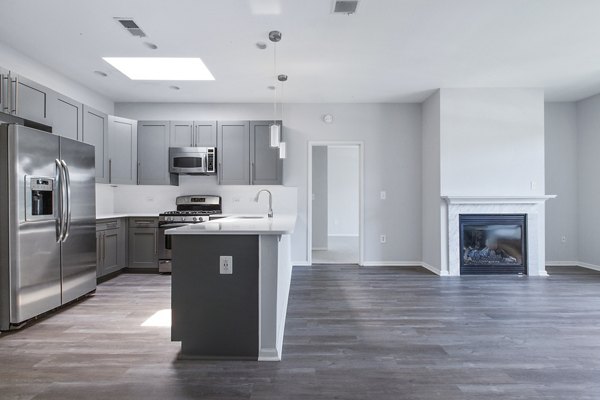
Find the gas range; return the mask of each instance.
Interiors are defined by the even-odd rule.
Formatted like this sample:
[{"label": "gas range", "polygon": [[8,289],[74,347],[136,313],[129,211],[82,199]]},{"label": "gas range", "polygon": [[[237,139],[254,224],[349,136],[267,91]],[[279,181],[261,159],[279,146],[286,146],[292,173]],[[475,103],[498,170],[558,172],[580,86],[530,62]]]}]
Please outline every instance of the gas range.
[{"label": "gas range", "polygon": [[178,223],[199,223],[208,221],[211,215],[222,214],[221,200],[220,196],[191,195],[193,196],[181,196],[177,197],[176,202],[177,210],[173,211],[167,211],[159,214],[159,225]]}]

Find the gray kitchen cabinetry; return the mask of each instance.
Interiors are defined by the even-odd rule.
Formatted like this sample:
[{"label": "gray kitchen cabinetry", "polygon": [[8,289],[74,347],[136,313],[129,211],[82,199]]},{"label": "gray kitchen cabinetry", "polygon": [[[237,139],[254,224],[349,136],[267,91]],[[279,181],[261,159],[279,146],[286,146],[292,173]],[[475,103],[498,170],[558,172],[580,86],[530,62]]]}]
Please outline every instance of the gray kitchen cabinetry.
[{"label": "gray kitchen cabinetry", "polygon": [[216,147],[217,143],[217,125],[216,121],[171,121],[170,126],[170,136],[169,147]]},{"label": "gray kitchen cabinetry", "polygon": [[158,269],[158,218],[129,218],[129,261],[128,266],[132,269]]},{"label": "gray kitchen cabinetry", "polygon": [[95,157],[96,183],[109,183],[108,141],[108,115],[85,105],[83,107],[83,130],[82,141],[95,146]]},{"label": "gray kitchen cabinetry", "polygon": [[83,104],[57,93],[53,100],[53,133],[57,135],[75,140],[81,141],[83,136],[83,120]]},{"label": "gray kitchen cabinetry", "polygon": [[3,81],[3,88],[6,94],[5,99],[3,99],[3,108],[4,112],[26,119],[47,125],[52,126],[52,111],[53,99],[56,95],[54,91],[46,87],[17,74],[9,72]]},{"label": "gray kitchen cabinetry", "polygon": [[118,271],[126,267],[127,257],[127,227],[126,220],[116,219],[110,219],[108,220],[101,220],[97,222],[96,229],[97,251],[97,277],[99,278]]},{"label": "gray kitchen cabinetry", "polygon": [[137,121],[114,116],[108,116],[108,183],[117,184],[137,184]]},{"label": "gray kitchen cabinetry", "polygon": [[[274,121],[250,121],[250,160],[251,184],[256,185],[282,185],[283,161],[279,156],[279,149],[270,147],[270,127]],[[280,126],[281,128],[281,121],[277,121]]]},{"label": "gray kitchen cabinetry", "polygon": [[168,121],[138,121],[138,140],[137,144],[138,148],[138,185],[178,185],[178,175],[169,173],[169,156],[168,152],[170,137],[170,129],[171,123]]},{"label": "gray kitchen cabinetry", "polygon": [[218,161],[217,172],[219,184],[224,185],[250,185],[250,125],[248,121],[232,121],[224,122],[218,121],[217,149],[217,159]]}]

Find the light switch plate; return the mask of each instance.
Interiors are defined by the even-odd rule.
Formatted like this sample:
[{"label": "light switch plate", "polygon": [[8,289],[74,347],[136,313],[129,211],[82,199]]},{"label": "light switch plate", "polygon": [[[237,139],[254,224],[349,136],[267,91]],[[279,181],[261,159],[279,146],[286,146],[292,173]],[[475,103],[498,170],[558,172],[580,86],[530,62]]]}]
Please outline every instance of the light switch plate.
[{"label": "light switch plate", "polygon": [[385,200],[386,198],[386,191],[381,191],[380,194],[380,198],[381,200]]},{"label": "light switch plate", "polygon": [[233,263],[232,256],[220,256],[220,274],[232,274],[233,272]]}]

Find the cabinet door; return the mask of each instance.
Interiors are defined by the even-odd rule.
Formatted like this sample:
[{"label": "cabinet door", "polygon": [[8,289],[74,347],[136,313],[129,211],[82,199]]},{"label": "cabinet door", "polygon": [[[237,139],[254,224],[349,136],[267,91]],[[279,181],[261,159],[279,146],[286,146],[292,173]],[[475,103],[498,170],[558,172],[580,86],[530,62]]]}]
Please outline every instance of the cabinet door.
[{"label": "cabinet door", "polygon": [[216,121],[194,121],[194,146],[199,147],[217,147],[217,125]]},{"label": "cabinet door", "polygon": [[151,228],[129,227],[129,268],[158,268],[157,228]]},{"label": "cabinet door", "polygon": [[95,157],[96,183],[109,183],[108,150],[107,152],[108,138],[108,115],[83,105],[83,132],[82,141],[95,146]]},{"label": "cabinet door", "polygon": [[103,232],[104,265],[103,275],[105,275],[117,271],[122,268],[119,262],[119,229],[111,229]]},{"label": "cabinet door", "polygon": [[137,121],[113,116],[109,116],[108,142],[109,156],[109,183],[120,184],[137,184]]},{"label": "cabinet door", "polygon": [[82,140],[82,130],[83,124],[82,120],[83,114],[83,108],[82,104],[58,93],[54,99],[53,120],[53,133],[62,137],[80,141]]},{"label": "cabinet door", "polygon": [[234,122],[218,122],[218,143],[217,147],[218,171],[219,184],[246,185],[250,184],[250,166],[249,157],[250,137],[249,122],[245,121],[238,121]]},{"label": "cabinet door", "polygon": [[170,132],[169,134],[170,125],[169,121],[138,121],[138,184],[143,185],[169,185],[178,183],[177,175],[171,175],[169,172],[168,153]]},{"label": "cabinet door", "polygon": [[9,83],[8,76],[8,71],[0,67],[0,112],[10,113],[9,107],[8,96],[8,87]]},{"label": "cabinet door", "polygon": [[189,147],[194,146],[193,123],[192,121],[170,121],[170,134],[169,147]]},{"label": "cabinet door", "polygon": [[[255,185],[282,185],[283,160],[279,158],[279,149],[270,147],[270,127],[273,121],[250,121],[250,150],[251,172],[251,182]],[[281,120],[277,122],[281,127]]]},{"label": "cabinet door", "polygon": [[21,76],[15,75],[11,75],[11,83],[10,90],[12,99],[11,113],[19,117],[52,126],[52,117],[51,113],[53,100],[55,94],[52,90]]}]

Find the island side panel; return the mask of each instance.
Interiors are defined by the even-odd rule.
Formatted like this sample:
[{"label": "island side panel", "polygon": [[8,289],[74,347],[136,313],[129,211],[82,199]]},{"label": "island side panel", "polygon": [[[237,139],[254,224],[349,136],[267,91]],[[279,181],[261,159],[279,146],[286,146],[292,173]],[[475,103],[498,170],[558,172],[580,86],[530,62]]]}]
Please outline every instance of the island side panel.
[{"label": "island side panel", "polygon": [[[259,343],[259,241],[257,235],[172,235],[173,257],[172,270],[172,341],[180,340],[182,344],[181,357],[214,358],[257,359]],[[233,256],[233,273],[229,275],[220,273],[220,256]]]}]

